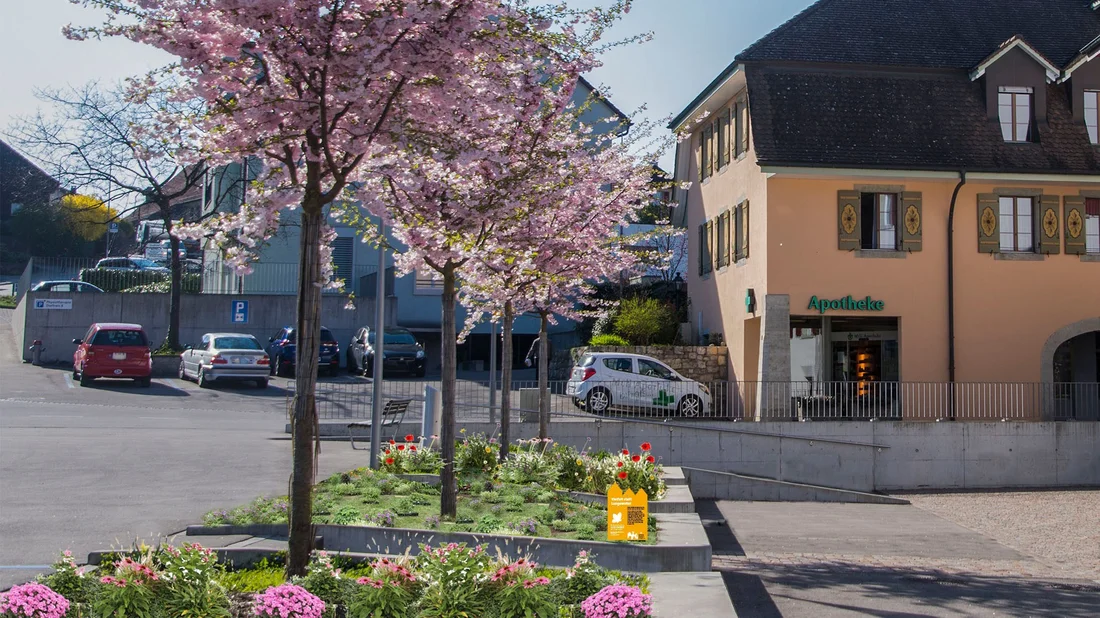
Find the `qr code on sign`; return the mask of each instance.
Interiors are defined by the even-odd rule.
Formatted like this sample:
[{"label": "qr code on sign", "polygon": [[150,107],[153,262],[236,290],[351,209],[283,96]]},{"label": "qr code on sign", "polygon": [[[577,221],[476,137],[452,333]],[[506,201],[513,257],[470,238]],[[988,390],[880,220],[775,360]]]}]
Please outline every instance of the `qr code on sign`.
[{"label": "qr code on sign", "polygon": [[630,525],[646,524],[643,507],[628,507],[627,512],[627,524]]}]

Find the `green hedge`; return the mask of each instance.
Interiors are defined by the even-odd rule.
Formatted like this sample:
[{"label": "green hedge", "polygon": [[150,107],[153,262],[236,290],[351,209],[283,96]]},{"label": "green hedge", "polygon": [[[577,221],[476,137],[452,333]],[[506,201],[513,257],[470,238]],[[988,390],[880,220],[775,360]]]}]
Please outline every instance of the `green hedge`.
[{"label": "green hedge", "polygon": [[[170,274],[152,271],[119,271],[107,269],[83,269],[80,274],[81,281],[94,285],[107,292],[170,293]],[[196,294],[201,292],[201,274],[183,274],[181,280],[182,292],[186,294]]]}]

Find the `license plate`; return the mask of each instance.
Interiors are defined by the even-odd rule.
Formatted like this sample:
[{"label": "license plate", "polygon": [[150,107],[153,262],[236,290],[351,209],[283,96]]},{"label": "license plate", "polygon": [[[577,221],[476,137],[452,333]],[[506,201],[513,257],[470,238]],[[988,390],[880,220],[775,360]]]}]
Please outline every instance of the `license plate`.
[{"label": "license plate", "polygon": [[577,386],[573,383],[568,383],[567,386],[566,393],[570,395],[575,394],[577,390]]},{"label": "license plate", "polygon": [[244,364],[248,363],[248,359],[244,357],[232,357],[231,359],[231,363],[234,364]]},{"label": "license plate", "polygon": [[112,357],[113,360],[124,360],[128,357],[126,353],[112,353],[111,357]]}]

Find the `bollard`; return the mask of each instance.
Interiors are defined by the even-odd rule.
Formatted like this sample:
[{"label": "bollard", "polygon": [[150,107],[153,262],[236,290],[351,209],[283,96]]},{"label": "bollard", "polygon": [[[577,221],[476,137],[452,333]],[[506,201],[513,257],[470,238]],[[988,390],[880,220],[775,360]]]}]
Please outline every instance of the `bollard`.
[{"label": "bollard", "polygon": [[36,367],[41,365],[42,354],[45,350],[42,340],[36,340],[32,340],[32,344],[29,348],[32,358],[32,364]]}]

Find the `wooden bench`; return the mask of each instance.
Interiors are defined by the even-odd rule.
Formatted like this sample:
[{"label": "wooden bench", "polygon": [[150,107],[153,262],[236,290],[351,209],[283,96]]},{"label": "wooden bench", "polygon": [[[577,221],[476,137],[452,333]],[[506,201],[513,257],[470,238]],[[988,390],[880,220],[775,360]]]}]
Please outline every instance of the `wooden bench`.
[{"label": "wooden bench", "polygon": [[[408,408],[412,400],[410,399],[402,399],[398,400],[387,400],[381,413],[381,427],[391,426],[398,427],[402,424]],[[354,440],[356,428],[370,428],[373,422],[369,420],[367,421],[359,421],[348,423],[349,438],[351,445],[354,450],[369,450],[355,447]],[[393,439],[397,438],[396,429]]]}]

